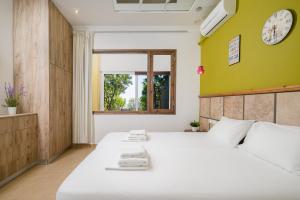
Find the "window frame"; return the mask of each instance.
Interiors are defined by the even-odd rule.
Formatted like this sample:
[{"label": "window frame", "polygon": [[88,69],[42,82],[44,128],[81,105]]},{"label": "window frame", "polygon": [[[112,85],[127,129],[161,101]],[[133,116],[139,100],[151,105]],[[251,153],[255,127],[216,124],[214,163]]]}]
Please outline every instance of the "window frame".
[{"label": "window frame", "polygon": [[[92,54],[147,54],[147,72],[136,72],[139,73],[147,73],[147,111],[93,111],[93,114],[131,114],[157,114],[176,115],[176,63],[177,49],[94,49]],[[153,61],[154,55],[171,55],[171,69],[170,74],[171,78],[170,85],[170,109],[154,109],[153,96],[153,78],[155,74],[153,71],[154,66],[153,65]]]}]

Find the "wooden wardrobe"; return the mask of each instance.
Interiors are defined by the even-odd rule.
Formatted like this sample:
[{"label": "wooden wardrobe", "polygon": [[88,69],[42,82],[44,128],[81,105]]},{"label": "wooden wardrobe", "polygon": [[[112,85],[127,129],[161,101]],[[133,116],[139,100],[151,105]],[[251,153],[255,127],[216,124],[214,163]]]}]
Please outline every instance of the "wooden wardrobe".
[{"label": "wooden wardrobe", "polygon": [[25,112],[38,113],[38,150],[39,160],[45,163],[50,162],[66,150],[72,143],[72,86],[73,38],[72,27],[51,1],[47,0],[13,0],[13,7],[14,59],[14,81],[16,88],[25,87],[27,94],[23,99],[18,112]]}]

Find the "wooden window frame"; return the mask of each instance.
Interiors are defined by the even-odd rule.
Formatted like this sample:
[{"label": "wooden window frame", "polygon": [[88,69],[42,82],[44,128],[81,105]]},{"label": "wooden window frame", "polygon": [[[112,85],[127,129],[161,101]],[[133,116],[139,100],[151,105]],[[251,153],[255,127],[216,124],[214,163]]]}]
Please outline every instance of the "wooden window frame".
[{"label": "wooden window frame", "polygon": [[[176,115],[176,61],[177,49],[94,49],[92,54],[131,54],[129,53],[136,54],[147,54],[147,72],[135,72],[138,74],[147,74],[147,111],[93,111],[93,114],[123,114],[127,115],[136,114],[157,114]],[[153,76],[156,74],[153,71],[153,59],[154,55],[171,55],[171,69],[170,74],[171,78],[170,99],[170,109],[153,109]]]}]

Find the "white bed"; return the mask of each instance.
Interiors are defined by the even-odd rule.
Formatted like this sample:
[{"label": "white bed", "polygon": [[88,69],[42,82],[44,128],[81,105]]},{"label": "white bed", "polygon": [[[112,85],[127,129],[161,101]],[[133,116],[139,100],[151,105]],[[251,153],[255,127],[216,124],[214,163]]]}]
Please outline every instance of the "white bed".
[{"label": "white bed", "polygon": [[151,168],[147,171],[108,171],[104,168],[111,163],[113,158],[118,155],[120,147],[132,143],[120,142],[125,137],[124,133],[111,133],[104,138],[97,146],[97,147],[66,179],[60,187],[57,193],[57,200],[255,200],[300,200],[300,176],[293,175],[269,163],[259,159],[238,148],[232,148],[220,145],[210,137],[205,134],[169,133],[149,133],[150,141],[142,143],[151,156]]}]

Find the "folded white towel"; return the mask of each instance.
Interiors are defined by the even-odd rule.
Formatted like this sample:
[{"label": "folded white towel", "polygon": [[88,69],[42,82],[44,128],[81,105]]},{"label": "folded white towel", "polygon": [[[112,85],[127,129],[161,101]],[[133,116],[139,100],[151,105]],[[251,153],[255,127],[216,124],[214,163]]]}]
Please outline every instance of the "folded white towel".
[{"label": "folded white towel", "polygon": [[[125,146],[121,148],[121,152],[120,156],[115,158],[111,160],[109,159],[107,164],[105,168],[106,170],[110,170],[131,171],[135,171],[148,170],[150,167],[150,158],[147,152],[144,148],[144,147],[139,145],[133,146]],[[143,156],[145,157],[127,157],[130,156],[134,156]]]},{"label": "folded white towel", "polygon": [[148,162],[148,158],[129,158],[125,159],[120,159],[118,163],[120,167],[147,167],[149,163]]},{"label": "folded white towel", "polygon": [[107,167],[104,168],[107,170],[122,171],[141,171],[148,170],[149,168],[149,166],[141,167],[122,167],[118,165],[118,163],[114,164],[112,164],[107,166]]},{"label": "folded white towel", "polygon": [[127,138],[120,141],[125,142],[145,142],[148,140],[146,139],[129,139]]},{"label": "folded white towel", "polygon": [[147,152],[144,148],[143,146],[132,146],[130,147],[126,147],[125,149],[125,147],[121,149],[120,158],[124,159],[129,158],[145,158],[147,156]]},{"label": "folded white towel", "polygon": [[148,138],[147,134],[145,130],[133,130],[129,131],[129,132],[126,139],[125,139],[121,141],[128,142],[140,142],[147,141],[148,139]]},{"label": "folded white towel", "polygon": [[147,135],[146,130],[133,130],[129,131],[129,134],[132,135],[146,135],[146,133]]},{"label": "folded white towel", "polygon": [[147,138],[147,135],[131,135],[129,134],[127,138],[129,139],[127,140],[147,140],[148,136]]}]

